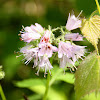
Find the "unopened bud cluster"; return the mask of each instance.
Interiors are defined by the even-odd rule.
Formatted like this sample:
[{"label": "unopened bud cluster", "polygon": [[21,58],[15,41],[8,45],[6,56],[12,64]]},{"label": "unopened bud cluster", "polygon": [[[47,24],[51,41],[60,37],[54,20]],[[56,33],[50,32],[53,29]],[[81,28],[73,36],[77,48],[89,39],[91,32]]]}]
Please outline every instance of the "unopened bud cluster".
[{"label": "unopened bud cluster", "polygon": [[5,73],[2,69],[2,66],[0,64],[0,81],[3,77],[4,79]]}]

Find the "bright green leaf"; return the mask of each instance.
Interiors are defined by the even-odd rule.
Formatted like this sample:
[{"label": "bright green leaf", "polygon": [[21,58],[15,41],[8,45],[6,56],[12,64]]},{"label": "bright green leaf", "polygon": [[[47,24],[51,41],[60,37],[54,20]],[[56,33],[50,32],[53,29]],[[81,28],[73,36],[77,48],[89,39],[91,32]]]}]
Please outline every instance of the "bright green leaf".
[{"label": "bright green leaf", "polygon": [[88,40],[93,44],[91,45],[95,45],[94,46],[98,52],[97,46],[98,42],[98,38],[100,37],[100,16],[99,15],[95,15],[88,20],[84,19],[83,22],[81,29],[82,33],[87,39]]},{"label": "bright green leaf", "polygon": [[[20,81],[15,83],[18,87],[27,88],[39,94],[40,95],[44,95],[46,87],[45,86],[44,81],[46,80],[36,79],[28,79],[26,80]],[[48,100],[67,100],[67,98],[64,93],[65,92],[59,91],[57,91],[51,87],[49,89],[48,98],[47,96]]]},{"label": "bright green leaf", "polygon": [[45,88],[46,90],[45,85],[45,81],[47,80],[43,79],[27,79],[22,81],[16,82],[15,81],[15,85],[22,88],[27,88],[39,94],[42,94],[42,96],[45,92]]},{"label": "bright green leaf", "polygon": [[15,82],[15,85],[19,87],[25,88],[30,87],[41,85],[45,85],[44,82],[46,80],[40,79],[26,79],[26,80]]},{"label": "bright green leaf", "polygon": [[44,95],[46,88],[46,86],[42,84],[40,84],[33,86],[29,87],[29,89],[39,94]]},{"label": "bright green leaf", "polygon": [[[65,92],[59,91],[57,91],[51,87],[50,86],[48,93],[48,97],[47,95],[48,100],[67,100],[67,98],[64,93]],[[31,90],[41,95],[44,95],[46,87],[45,89],[45,86],[41,85],[36,86],[30,87],[30,91]]]},{"label": "bright green leaf", "polygon": [[75,84],[76,96],[77,100],[78,100],[83,96],[90,93],[90,92],[95,91],[97,93],[100,88],[100,56],[98,56],[95,52],[93,53],[92,53],[88,56],[83,61],[79,66],[79,67],[75,74]]},{"label": "bright green leaf", "polygon": [[75,81],[74,77],[74,74],[70,73],[64,73],[66,74],[62,73],[57,77],[56,81],[57,80],[61,80],[68,83],[73,84],[74,84],[74,79]]},{"label": "bright green leaf", "polygon": [[[64,75],[64,69],[58,67],[59,66],[54,66],[53,70],[51,71],[52,75],[50,82],[50,86],[51,85],[57,80],[59,80],[72,84],[74,83],[74,74],[66,72]],[[67,69],[68,68],[65,69],[66,71]]]},{"label": "bright green leaf", "polygon": [[48,100],[67,100],[67,98],[65,94],[63,93],[65,92],[54,90],[56,89],[50,88],[49,92],[48,93]]},{"label": "bright green leaf", "polygon": [[47,80],[43,79],[26,79],[26,80],[15,82],[14,82],[16,86],[23,88],[27,88],[39,94],[42,94],[42,96],[45,92],[46,87],[44,86],[46,86],[45,81]]}]

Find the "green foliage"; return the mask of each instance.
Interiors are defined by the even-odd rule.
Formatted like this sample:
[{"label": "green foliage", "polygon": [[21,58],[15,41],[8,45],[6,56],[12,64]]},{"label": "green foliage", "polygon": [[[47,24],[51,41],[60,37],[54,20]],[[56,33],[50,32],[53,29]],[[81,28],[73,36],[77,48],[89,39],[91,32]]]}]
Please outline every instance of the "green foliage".
[{"label": "green foliage", "polygon": [[58,67],[59,66],[54,66],[54,67],[51,72],[52,73],[52,77],[50,83],[50,85],[56,81],[57,80],[66,82],[72,84],[74,84],[74,74],[66,72],[64,75],[64,70],[68,70],[67,69],[63,69]]},{"label": "green foliage", "polygon": [[[31,90],[36,93],[38,93],[38,96],[41,97],[41,94],[43,96],[45,92],[46,86],[45,88],[45,83],[46,79],[42,80],[44,79],[27,79],[22,81],[16,82],[15,81],[16,86],[23,88],[27,88]],[[48,94],[51,94],[49,95],[48,95],[48,99],[51,100],[67,100],[65,94],[62,92],[54,90],[51,86]],[[34,95],[28,98],[31,98],[30,100],[34,100],[32,98],[34,98]]]},{"label": "green foliage", "polygon": [[[51,70],[52,76],[51,77],[50,84],[48,84],[52,87],[49,88],[49,90],[48,94],[51,94],[46,97],[50,100],[67,100],[67,98],[64,93],[64,91],[58,91],[51,86],[52,84],[53,86],[53,83],[57,80],[66,82],[72,84],[74,83],[74,75],[71,73],[66,72],[65,76],[64,74],[64,70],[63,69],[59,69],[59,67],[55,65],[52,71]],[[27,79],[22,81],[16,82],[14,82],[16,86],[20,87],[21,88],[27,88],[36,93],[40,96],[42,95],[43,96],[45,92],[46,88],[46,79]],[[32,97],[34,97],[33,95]],[[31,98],[30,100],[32,100]]]},{"label": "green foliage", "polygon": [[15,81],[15,85],[22,88],[27,88],[33,91],[35,91],[35,92],[43,95],[45,91],[45,84],[46,83],[42,82],[47,80],[39,79],[27,79],[22,81],[16,82]]},{"label": "green foliage", "polygon": [[100,94],[99,92],[97,96],[96,97],[95,93],[90,93],[92,94],[87,95],[83,98],[80,100],[100,100]]},{"label": "green foliage", "polygon": [[43,81],[46,81],[42,79],[25,79],[27,80],[20,81],[16,83],[15,81],[15,84],[19,87],[25,88],[29,87],[41,85],[45,85]]},{"label": "green foliage", "polygon": [[83,96],[90,93],[90,92],[95,91],[97,93],[99,91],[100,87],[100,56],[97,55],[96,52],[94,52],[92,53],[85,58],[85,59],[80,65],[75,74],[75,84],[76,98],[78,100]]},{"label": "green foliage", "polygon": [[[65,95],[64,92],[60,91],[58,91],[54,89],[51,87],[50,86],[48,93],[48,97],[47,95],[48,100],[67,100]],[[31,90],[39,94],[40,95],[44,95],[46,87],[45,89],[45,86],[41,85],[39,85],[35,87],[34,86],[29,88]]]},{"label": "green foliage", "polygon": [[87,38],[86,39],[90,41],[91,44],[92,42],[92,46],[93,44],[96,49],[98,53],[97,43],[98,45],[98,39],[100,36],[100,16],[98,15],[96,15],[92,17],[88,20],[84,19],[83,22],[81,30],[83,35]]}]

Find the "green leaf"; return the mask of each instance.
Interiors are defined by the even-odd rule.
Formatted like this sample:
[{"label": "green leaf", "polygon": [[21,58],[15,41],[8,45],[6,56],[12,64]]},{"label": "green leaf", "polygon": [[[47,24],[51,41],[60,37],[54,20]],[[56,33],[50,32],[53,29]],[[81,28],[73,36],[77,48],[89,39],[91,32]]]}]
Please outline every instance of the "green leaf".
[{"label": "green leaf", "polygon": [[100,56],[97,55],[96,52],[94,52],[92,53],[85,58],[85,60],[83,60],[83,61],[79,66],[79,67],[76,72],[75,75],[75,85],[76,95],[76,99],[78,100],[83,96],[90,93],[91,92],[95,91],[97,93],[100,88]]},{"label": "green leaf", "polygon": [[[50,86],[48,93],[48,97],[47,95],[48,100],[67,100],[67,98],[64,93],[65,92],[59,91],[57,91],[51,87]],[[39,86],[34,86],[30,88],[31,90],[41,95],[44,95],[46,87],[45,89],[45,86],[41,85],[37,85]]]},{"label": "green leaf", "polygon": [[46,88],[46,86],[42,84],[37,84],[39,85],[35,85],[27,88],[39,94],[44,95]]},{"label": "green leaf", "polygon": [[60,80],[71,84],[75,84],[74,83],[75,78],[74,80],[74,74],[70,73],[64,73],[66,74],[62,73],[57,77],[56,81],[57,80]]},{"label": "green leaf", "polygon": [[43,79],[27,79],[22,81],[16,82],[14,82],[16,86],[23,88],[27,88],[39,94],[42,94],[42,96],[45,92],[46,87],[45,86],[45,81],[47,80]]},{"label": "green leaf", "polygon": [[98,38],[100,38],[100,16],[99,15],[95,15],[88,20],[84,19],[83,22],[81,29],[82,33],[87,39],[89,41],[90,41],[91,44],[92,42],[92,46],[93,44],[96,49],[98,53],[97,45],[98,43]]},{"label": "green leaf", "polygon": [[40,79],[26,79],[26,80],[15,82],[14,82],[16,86],[24,88],[36,86],[41,85],[45,85],[44,81],[46,80]]},{"label": "green leaf", "polygon": [[96,97],[95,93],[90,93],[92,94],[87,95],[83,98],[81,99],[84,100],[100,100],[100,94],[99,92],[97,96]]},{"label": "green leaf", "polygon": [[63,91],[58,91],[52,88],[51,87],[48,93],[48,100],[68,100],[66,96]]},{"label": "green leaf", "polygon": [[[44,82],[45,84],[45,80],[41,79],[27,79],[22,81],[16,82],[15,81],[15,85],[22,88],[27,88],[39,94],[40,95],[44,95],[45,91],[46,88]],[[67,98],[64,93],[65,92],[59,91],[57,91],[51,87],[49,89],[48,98],[47,96],[48,100],[67,100]],[[33,99],[32,98],[32,100],[33,100]]]},{"label": "green leaf", "polygon": [[[50,86],[48,93],[48,97],[47,95],[48,100],[67,100],[66,96],[65,96],[64,92],[60,91],[57,91],[51,87]],[[31,90],[41,95],[44,95],[46,87],[45,89],[45,86],[41,85],[39,85],[37,86],[30,87]]]},{"label": "green leaf", "polygon": [[[58,66],[55,65],[53,69],[52,71],[51,69],[52,77],[50,81],[50,85],[51,85],[57,80],[59,80],[72,84],[74,83],[74,74],[66,72],[64,75],[64,69],[58,67]],[[65,69],[66,71],[67,69],[68,68]]]}]

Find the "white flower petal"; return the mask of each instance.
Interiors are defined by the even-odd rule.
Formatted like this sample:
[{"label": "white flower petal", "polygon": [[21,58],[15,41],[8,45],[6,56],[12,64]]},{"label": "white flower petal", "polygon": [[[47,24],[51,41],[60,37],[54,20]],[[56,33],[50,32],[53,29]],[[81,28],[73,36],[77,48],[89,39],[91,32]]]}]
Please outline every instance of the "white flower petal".
[{"label": "white flower petal", "polygon": [[76,15],[71,15],[71,17],[69,12],[69,15],[66,26],[66,29],[70,31],[77,28],[81,27],[81,20],[77,17],[74,16]]},{"label": "white flower petal", "polygon": [[28,42],[28,43],[32,41],[40,38],[41,36],[40,32],[41,33],[42,33],[44,29],[42,27],[40,24],[36,23],[36,27],[35,25],[31,25],[30,27],[28,26],[23,29],[26,31],[22,32],[24,31],[19,31],[22,33],[21,36],[22,40],[24,40],[24,42]]},{"label": "white flower petal", "polygon": [[73,33],[69,34],[69,33],[65,35],[65,39],[67,40],[78,41],[83,41],[83,39],[82,35],[79,35],[79,33]]}]

